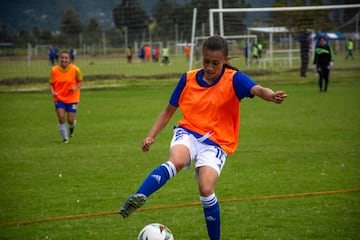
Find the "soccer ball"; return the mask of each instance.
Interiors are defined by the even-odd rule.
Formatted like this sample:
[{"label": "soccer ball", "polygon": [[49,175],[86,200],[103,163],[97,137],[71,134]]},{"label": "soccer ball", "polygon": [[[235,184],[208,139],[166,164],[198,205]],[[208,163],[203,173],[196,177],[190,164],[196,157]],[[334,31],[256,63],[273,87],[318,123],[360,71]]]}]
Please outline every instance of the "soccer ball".
[{"label": "soccer ball", "polygon": [[174,240],[174,239],[173,235],[170,229],[164,225],[159,223],[153,223],[144,227],[140,232],[138,236],[138,240]]}]

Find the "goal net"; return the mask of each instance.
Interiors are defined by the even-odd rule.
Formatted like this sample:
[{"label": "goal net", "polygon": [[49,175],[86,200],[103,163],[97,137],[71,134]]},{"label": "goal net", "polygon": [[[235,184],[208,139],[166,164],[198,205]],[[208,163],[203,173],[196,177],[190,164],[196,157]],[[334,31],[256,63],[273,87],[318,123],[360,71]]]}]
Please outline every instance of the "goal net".
[{"label": "goal net", "polygon": [[[276,0],[272,1],[224,0],[212,1],[200,0],[196,1],[184,0],[149,0],[145,1],[133,0],[122,0],[110,4],[90,2],[85,6],[66,9],[61,6],[49,7],[48,1],[30,3],[33,15],[17,17],[20,22],[11,20],[4,22],[4,27],[0,29],[0,80],[26,79],[41,78],[46,88],[51,65],[49,46],[60,51],[77,51],[73,62],[81,67],[86,79],[101,80],[108,82],[115,80],[146,78],[153,79],[171,79],[180,77],[182,73],[190,69],[202,67],[202,44],[210,35],[221,34],[229,43],[229,56],[233,65],[241,69],[278,70],[297,70],[302,63],[303,57],[307,57],[307,66],[311,66],[312,54],[317,37],[324,34],[335,53],[334,67],[358,68],[359,30],[360,4],[325,5],[315,6],[325,1],[316,0],[308,1],[288,1]],[[354,61],[345,60],[348,40],[352,40]],[[13,6],[9,11],[16,8],[20,12],[28,13],[24,5],[12,0]],[[142,49],[145,45],[150,47],[150,56],[148,61],[142,60],[143,53]],[[61,17],[51,18],[51,22],[43,21],[42,16],[56,16],[61,11]],[[327,2],[357,2],[356,1],[326,1]],[[12,29],[11,25],[18,23],[18,28]],[[191,45],[190,56],[187,47]],[[294,6],[302,2],[304,6]]]},{"label": "goal net", "polygon": [[[214,8],[209,10],[209,35],[219,34],[225,37],[233,35],[235,31],[246,36],[257,36],[252,38],[249,37],[242,40],[242,45],[248,46],[247,53],[248,55],[246,67],[255,68],[277,69],[290,68],[300,66],[300,62],[306,60],[308,65],[312,59],[312,52],[319,36],[324,35],[336,54],[343,59],[346,52],[347,43],[350,39],[353,43],[355,52],[359,47],[359,20],[360,4],[347,4],[343,5],[300,6],[284,6],[261,8]],[[246,26],[240,25],[237,28],[237,23],[232,21],[227,21],[226,17],[238,14],[246,14]],[[233,55],[245,54],[240,48],[238,52],[232,52]],[[231,28],[231,32],[227,31]]]}]

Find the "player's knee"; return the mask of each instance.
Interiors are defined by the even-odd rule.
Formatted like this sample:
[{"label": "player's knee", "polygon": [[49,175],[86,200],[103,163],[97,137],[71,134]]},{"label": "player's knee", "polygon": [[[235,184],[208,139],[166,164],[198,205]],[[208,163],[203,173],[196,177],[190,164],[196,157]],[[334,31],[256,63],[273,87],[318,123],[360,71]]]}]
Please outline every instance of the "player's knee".
[{"label": "player's knee", "polygon": [[214,188],[210,186],[201,186],[199,190],[200,195],[204,197],[207,197],[213,194],[214,192]]},{"label": "player's knee", "polygon": [[185,163],[180,161],[175,161],[177,162],[172,162],[175,167],[177,173],[183,169],[186,165]]},{"label": "player's knee", "polygon": [[64,124],[65,122],[65,117],[59,117],[58,120],[60,124]]},{"label": "player's knee", "polygon": [[176,172],[178,172],[184,168],[189,162],[190,160],[183,158],[182,158],[171,156],[169,160],[169,162],[171,162],[174,166],[176,170]]}]

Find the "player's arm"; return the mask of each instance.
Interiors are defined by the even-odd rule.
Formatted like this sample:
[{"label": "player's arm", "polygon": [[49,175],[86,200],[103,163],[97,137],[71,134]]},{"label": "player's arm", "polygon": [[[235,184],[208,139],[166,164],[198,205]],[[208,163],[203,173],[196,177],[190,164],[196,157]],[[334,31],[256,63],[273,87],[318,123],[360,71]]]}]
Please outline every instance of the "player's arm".
[{"label": "player's arm", "polygon": [[59,94],[55,91],[52,83],[50,83],[49,86],[50,91],[52,96],[54,97],[58,95]]},{"label": "player's arm", "polygon": [[252,87],[250,91],[251,94],[259,97],[263,99],[264,100],[269,101],[280,104],[280,103],[284,102],[283,101],[287,96],[287,94],[283,91],[275,91],[275,93],[272,89],[268,88],[265,88],[259,85],[256,85]]},{"label": "player's arm", "polygon": [[52,96],[54,97],[58,95],[58,93],[54,90],[53,81],[53,76],[51,71],[49,81],[49,89],[51,93]]},{"label": "player's arm", "polygon": [[313,65],[316,65],[318,60],[318,54],[316,50],[317,48],[314,49],[314,54]]},{"label": "player's arm", "polygon": [[329,46],[330,58],[330,60],[328,68],[331,69],[333,67],[334,55],[332,48]]},{"label": "player's arm", "polygon": [[79,67],[76,66],[76,74],[77,84],[70,89],[73,93],[74,92],[81,87],[82,83],[83,77],[82,73]]},{"label": "player's arm", "polygon": [[78,84],[70,88],[72,89],[69,89],[73,92],[75,92],[78,88],[79,90],[82,84],[82,81],[80,81],[77,83]]},{"label": "player's arm", "polygon": [[168,123],[174,114],[177,108],[177,107],[174,106],[170,104],[168,104],[165,109],[161,112],[147,136],[142,142],[142,150],[145,151],[149,151],[150,147],[150,146],[154,141],[154,139],[157,135]]}]

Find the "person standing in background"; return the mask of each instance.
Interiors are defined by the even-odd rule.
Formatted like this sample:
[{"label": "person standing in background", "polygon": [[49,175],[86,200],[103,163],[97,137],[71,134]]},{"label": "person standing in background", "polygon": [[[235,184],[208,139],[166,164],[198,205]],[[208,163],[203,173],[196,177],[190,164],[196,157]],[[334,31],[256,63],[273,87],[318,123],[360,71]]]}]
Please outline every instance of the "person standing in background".
[{"label": "person standing in background", "polygon": [[144,47],[141,47],[138,52],[139,63],[142,63],[144,61],[145,57],[145,52]]},{"label": "person standing in background", "polygon": [[55,65],[56,57],[57,54],[55,48],[51,46],[48,49],[49,62],[51,66],[54,66]]},{"label": "person standing in background", "polygon": [[184,48],[184,52],[187,63],[188,61],[189,63],[190,57],[191,48],[190,47],[187,43],[185,47]]},{"label": "person standing in background", "polygon": [[132,50],[131,46],[128,46],[126,50],[127,62],[129,64],[133,63],[132,62]]},{"label": "person standing in background", "polygon": [[351,39],[349,39],[347,45],[347,54],[345,58],[347,61],[348,57],[351,57],[352,60],[354,60],[353,53],[353,43]]},{"label": "person standing in background", "polygon": [[151,49],[149,45],[145,45],[144,47],[145,55],[145,59],[148,63],[150,61],[151,55]]},{"label": "person standing in background", "polygon": [[158,44],[155,48],[155,61],[158,62],[159,61],[160,53],[160,48]]},{"label": "person standing in background", "polygon": [[70,53],[71,62],[74,63],[76,54],[77,54],[76,49],[72,49],[71,48]]},{"label": "person standing in background", "polygon": [[[320,36],[318,40],[318,43],[315,49],[314,54],[314,59],[313,63],[316,70],[318,74],[319,78],[318,82],[319,86],[320,92],[326,92],[328,88],[330,71],[333,66],[333,52],[331,48],[327,42],[324,36]],[[324,86],[323,84],[324,81]]]},{"label": "person standing in background", "polygon": [[163,63],[166,67],[169,63],[169,49],[167,47],[163,47],[165,48],[162,48],[162,65]]},{"label": "person standing in background", "polygon": [[258,57],[259,57],[258,53],[258,49],[257,44],[253,44],[252,49],[252,60],[256,60],[256,64],[257,63],[259,62]]},{"label": "person standing in background", "polygon": [[243,51],[245,58],[245,63],[248,64],[248,60],[249,50],[248,45],[246,42],[243,49]]},{"label": "person standing in background", "polygon": [[258,52],[258,56],[260,60],[262,57],[262,55],[263,45],[260,43],[257,44]]}]

